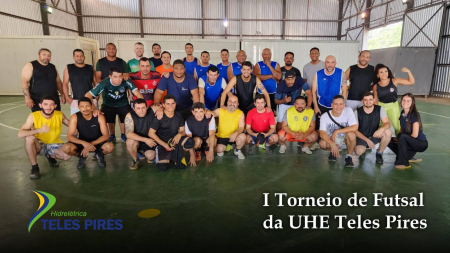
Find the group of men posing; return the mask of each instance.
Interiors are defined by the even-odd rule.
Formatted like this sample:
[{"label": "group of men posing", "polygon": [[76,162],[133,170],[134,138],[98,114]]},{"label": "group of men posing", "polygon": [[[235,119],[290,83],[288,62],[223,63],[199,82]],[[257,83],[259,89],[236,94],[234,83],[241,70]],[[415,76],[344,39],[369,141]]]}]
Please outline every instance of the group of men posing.
[{"label": "group of men posing", "polygon": [[[299,70],[293,66],[294,52],[285,53],[285,67],[271,60],[271,51],[267,48],[262,51],[262,60],[254,65],[246,60],[247,56],[242,49],[236,53],[236,62],[230,63],[228,49],[221,50],[222,62],[216,66],[209,63],[210,57],[209,52],[203,51],[199,60],[193,56],[193,46],[190,42],[185,45],[186,57],[171,64],[171,54],[156,44],[152,45],[153,58],[143,57],[145,47],[139,42],[133,47],[137,57],[126,62],[116,56],[116,46],[110,42],[106,47],[107,56],[98,61],[94,71],[92,66],[84,63],[84,52],[79,49],[73,51],[74,62],[65,68],[62,82],[54,65],[50,63],[52,53],[47,49],[39,50],[37,60],[27,64],[22,71],[22,87],[26,104],[32,111],[19,133],[19,137],[25,138],[25,148],[32,167],[30,178],[40,178],[36,155],[45,155],[51,166],[59,166],[55,158],[67,160],[72,156],[79,156],[78,169],[84,168],[88,154],[93,151],[100,167],[106,165],[104,156],[114,150],[116,116],[120,123],[121,137],[132,159],[130,169],[136,170],[144,156],[149,164],[155,162],[159,171],[166,171],[170,162],[181,168],[188,166],[183,151],[190,151],[189,164],[195,166],[204,150],[208,162],[214,161],[214,152],[221,157],[235,145],[233,153],[240,159],[246,159],[241,149],[248,144],[247,155],[255,153],[254,147],[264,147],[268,155],[272,155],[275,145],[280,144],[279,153],[286,153],[286,142],[297,142],[303,153],[310,154],[318,147],[330,151],[329,160],[336,161],[340,149],[347,149],[345,167],[354,167],[351,154],[363,155],[367,148],[374,148],[376,143],[380,143],[376,156],[377,163],[383,163],[382,153],[391,139],[390,123],[384,109],[377,105],[371,87],[374,76],[374,67],[369,65],[370,51],[360,52],[358,63],[344,71],[336,67],[336,57],[327,55],[325,62],[319,60],[320,53],[318,48],[311,48],[310,53],[311,61],[303,67],[303,78]],[[61,95],[61,102],[70,104],[72,116],[68,120],[61,111],[58,90]],[[61,141],[62,124],[68,125],[67,144]],[[101,94],[103,99],[100,111],[97,106],[97,99]],[[279,113],[276,120],[274,113],[277,104]],[[73,93],[69,97],[69,81]]]}]

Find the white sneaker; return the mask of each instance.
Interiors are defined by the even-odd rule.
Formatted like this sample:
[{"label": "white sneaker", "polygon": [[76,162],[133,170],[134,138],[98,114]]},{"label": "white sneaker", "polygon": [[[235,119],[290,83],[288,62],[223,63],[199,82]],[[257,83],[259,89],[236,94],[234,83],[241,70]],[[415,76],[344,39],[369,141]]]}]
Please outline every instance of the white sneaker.
[{"label": "white sneaker", "polygon": [[314,150],[320,148],[320,146],[318,142],[315,143],[311,146],[309,148],[310,150]]},{"label": "white sneaker", "polygon": [[220,152],[222,153],[217,153],[218,156],[222,157],[224,154],[224,152]]},{"label": "white sneaker", "polygon": [[237,159],[245,159],[245,157],[242,153],[241,150],[235,151],[237,150],[234,150],[234,154],[239,158]]},{"label": "white sneaker", "polygon": [[309,147],[304,147],[300,150],[303,152],[309,155],[313,154],[312,153],[312,152]]},{"label": "white sneaker", "polygon": [[279,151],[279,153],[284,154],[287,148],[287,146],[285,145],[281,145]]}]

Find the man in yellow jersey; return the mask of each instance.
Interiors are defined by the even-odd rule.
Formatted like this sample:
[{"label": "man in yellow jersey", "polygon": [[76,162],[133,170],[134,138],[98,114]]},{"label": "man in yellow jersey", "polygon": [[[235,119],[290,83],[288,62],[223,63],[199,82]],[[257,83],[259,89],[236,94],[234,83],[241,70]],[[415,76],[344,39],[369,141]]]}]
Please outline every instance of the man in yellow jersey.
[{"label": "man in yellow jersey", "polygon": [[30,179],[36,179],[40,177],[39,167],[37,163],[36,155],[43,155],[49,160],[50,167],[54,167],[58,166],[58,162],[54,159],[70,160],[71,156],[64,153],[61,147],[63,146],[63,142],[60,138],[62,129],[62,124],[68,126],[69,122],[68,120],[61,111],[55,111],[57,104],[56,98],[52,95],[47,94],[42,96],[40,99],[39,107],[42,109],[29,114],[25,124],[20,128],[18,135],[19,138],[25,138],[25,149],[32,168],[30,175]]},{"label": "man in yellow jersey", "polygon": [[294,102],[294,106],[286,110],[282,122],[282,130],[278,131],[280,147],[279,153],[285,153],[286,149],[286,141],[291,142],[295,141],[303,143],[302,152],[308,154],[312,154],[311,150],[309,147],[315,143],[318,139],[318,134],[315,130],[315,117],[314,110],[310,109],[306,109],[307,105],[306,97],[301,96],[297,96]]},{"label": "man in yellow jersey", "polygon": [[243,132],[245,127],[245,117],[242,111],[238,107],[238,99],[235,95],[230,95],[228,99],[227,108],[226,110],[221,108],[219,108],[211,112],[214,117],[219,117],[218,130],[217,135],[217,141],[216,152],[218,156],[223,156],[226,148],[228,144],[234,144],[236,145],[234,153],[239,159],[245,159],[245,157],[241,151],[241,149],[245,144],[246,140],[246,136]]}]

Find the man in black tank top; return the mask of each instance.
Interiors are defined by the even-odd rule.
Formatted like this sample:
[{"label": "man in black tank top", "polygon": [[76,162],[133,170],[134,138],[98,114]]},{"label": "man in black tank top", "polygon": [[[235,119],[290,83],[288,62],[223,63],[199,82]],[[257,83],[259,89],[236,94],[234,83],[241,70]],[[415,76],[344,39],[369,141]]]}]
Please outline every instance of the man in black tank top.
[{"label": "man in black tank top", "polygon": [[362,94],[367,91],[371,91],[371,85],[375,75],[374,70],[374,66],[368,64],[370,59],[371,55],[370,51],[365,50],[360,53],[358,60],[358,63],[349,67],[345,72],[346,78],[350,81],[347,99],[346,102],[346,107],[349,107],[355,110],[358,108],[363,106],[362,99]]},{"label": "man in black tank top", "polygon": [[196,166],[196,162],[201,160],[201,150],[203,149],[206,155],[206,160],[211,163],[214,159],[214,149],[216,141],[215,133],[216,131],[216,126],[214,117],[212,116],[208,118],[205,116],[206,110],[205,105],[200,102],[195,102],[192,107],[192,115],[185,122],[185,128],[186,136],[193,138],[195,143],[193,149],[190,149],[190,159],[189,164],[192,166]]},{"label": "man in black tank top", "polygon": [[[66,100],[70,106],[71,110],[71,115],[79,111],[78,106],[78,100],[84,97],[85,94],[93,88],[95,74],[94,73],[92,65],[86,64],[84,62],[85,58],[84,53],[81,49],[74,49],[73,54],[74,64],[68,64],[64,71],[63,78],[63,87]],[[69,81],[71,86],[72,92],[72,98],[69,94]],[[94,103],[98,102],[94,99]]]},{"label": "man in black tank top", "polygon": [[242,73],[231,78],[227,86],[221,96],[220,106],[226,111],[225,102],[232,89],[235,88],[235,94],[238,98],[239,104],[239,109],[243,111],[245,115],[252,109],[254,108],[254,96],[257,88],[261,90],[267,102],[267,107],[269,113],[272,107],[271,102],[269,95],[266,90],[262,84],[260,79],[252,74],[252,65],[250,61],[245,61],[242,65],[241,71]]},{"label": "man in black tank top", "polygon": [[[81,169],[85,167],[85,162],[90,152],[95,152],[100,167],[106,166],[104,155],[111,153],[113,151],[114,147],[112,143],[108,141],[109,137],[109,134],[105,118],[104,116],[100,114],[96,117],[93,116],[92,107],[92,103],[90,99],[86,97],[83,97],[78,100],[79,109],[80,111],[70,117],[70,120],[68,128],[67,137],[68,142],[63,145],[63,151],[67,154],[79,157],[77,168]],[[78,132],[78,138],[74,135]]]},{"label": "man in black tank top", "polygon": [[39,106],[39,102],[41,97],[48,94],[53,96],[57,102],[56,110],[61,110],[60,102],[58,92],[61,94],[61,102],[65,105],[65,95],[62,87],[62,83],[57,70],[55,66],[50,63],[51,59],[51,53],[49,49],[41,48],[38,53],[38,59],[34,61],[27,63],[24,67],[21,74],[21,85],[25,100],[26,106],[30,108],[33,112],[41,110]]},{"label": "man in black tank top", "polygon": [[159,118],[162,118],[163,111],[160,107],[155,105],[148,109],[146,99],[139,98],[134,101],[134,110],[127,114],[125,118],[125,133],[127,137],[126,144],[128,152],[133,159],[130,168],[132,170],[136,170],[139,166],[138,152],[142,152],[146,158],[148,163],[152,163],[155,158],[155,150],[157,143],[153,139],[149,137],[149,131],[153,121],[157,120],[155,113],[160,110]]},{"label": "man in black tank top", "polygon": [[96,82],[98,83],[109,76],[109,72],[111,68],[116,67],[120,68],[123,71],[125,80],[128,80],[128,73],[130,73],[130,69],[128,64],[122,59],[116,56],[117,50],[116,46],[112,43],[108,43],[105,50],[107,54],[107,56],[99,60],[96,65]]},{"label": "man in black tank top", "polygon": [[[386,112],[383,107],[374,104],[374,95],[369,91],[363,92],[362,99],[363,107],[359,107],[355,112],[355,117],[358,123],[358,130],[355,132],[356,136],[356,142],[355,153],[363,158],[365,157],[366,148],[372,149],[376,147],[374,146],[379,143],[379,147],[376,153],[376,162],[379,164],[383,164],[382,154],[389,143],[391,139],[392,133],[390,129],[390,122]],[[380,126],[380,121],[384,122],[381,128]]]}]

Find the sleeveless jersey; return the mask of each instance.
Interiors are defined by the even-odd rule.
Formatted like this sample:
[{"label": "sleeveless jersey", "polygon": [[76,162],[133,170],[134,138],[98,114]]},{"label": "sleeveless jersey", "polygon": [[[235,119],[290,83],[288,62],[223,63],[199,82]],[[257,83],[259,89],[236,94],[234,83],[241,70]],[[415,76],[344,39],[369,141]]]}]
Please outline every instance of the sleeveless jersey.
[{"label": "sleeveless jersey", "polygon": [[371,85],[374,78],[374,67],[371,65],[366,66],[368,67],[362,68],[358,67],[358,65],[352,65],[350,68],[350,74],[349,78],[350,82],[350,88],[348,92],[348,100],[355,100],[362,101],[362,94],[367,91],[371,91]]},{"label": "sleeveless jersey", "polygon": [[29,89],[31,98],[39,98],[46,94],[50,94],[58,96],[57,86],[56,82],[57,72],[55,67],[53,64],[49,63],[45,66],[41,64],[36,60],[31,62],[33,68],[33,72],[32,77],[30,81],[30,85]]},{"label": "sleeveless jersey", "polygon": [[218,65],[217,63],[217,67],[219,70],[219,78],[224,78],[226,82],[227,84],[229,80],[228,81],[227,72],[228,68],[231,63],[230,63],[227,65],[223,65],[223,63],[219,63]]},{"label": "sleeveless jersey", "polygon": [[211,110],[215,108],[218,100],[221,95],[223,91],[222,86],[222,79],[219,77],[216,81],[214,85],[208,84],[210,83],[206,80],[208,79],[206,75],[203,76],[199,78],[203,80],[205,84],[204,90],[205,88],[205,93],[204,100],[206,109]]},{"label": "sleeveless jersey", "polygon": [[79,133],[79,139],[84,141],[91,142],[95,141],[96,140],[102,136],[101,129],[98,121],[98,117],[91,116],[93,117],[89,120],[86,120],[83,116],[81,112],[77,112],[76,114],[77,118],[77,130]]},{"label": "sleeveless jersey", "polygon": [[186,57],[184,58],[183,59],[185,65],[186,73],[188,73],[192,75],[193,77],[194,73],[194,70],[197,65],[198,67],[198,62],[197,58],[193,58],[195,59],[191,62],[187,62]]},{"label": "sleeveless jersey", "polygon": [[72,96],[74,100],[78,100],[84,97],[87,92],[93,88],[93,67],[86,63],[84,67],[78,67],[74,64],[68,64],[67,67],[70,82],[72,90]]},{"label": "sleeveless jersey", "polygon": [[335,68],[334,74],[328,75],[325,73],[325,69],[320,70],[316,73],[317,77],[317,87],[318,103],[324,107],[331,108],[331,104],[334,96],[340,94],[341,90],[342,77],[343,71],[339,68]]},{"label": "sleeveless jersey", "polygon": [[218,127],[218,131],[216,135],[220,138],[229,138],[230,135],[238,129],[239,125],[239,120],[243,112],[239,109],[237,109],[232,113],[228,112],[228,110],[223,110],[221,107],[220,110]]},{"label": "sleeveless jersey", "polygon": [[35,134],[35,137],[43,143],[50,144],[63,143],[60,138],[62,130],[62,126],[63,112],[55,110],[52,117],[49,119],[44,118],[41,113],[41,111],[36,111],[32,113],[33,117],[34,124],[34,128],[37,129],[41,128],[45,123],[50,129],[50,131],[46,133],[41,133]]},{"label": "sleeveless jersey", "polygon": [[301,132],[305,133],[308,129],[314,115],[314,110],[310,109],[306,109],[301,113],[298,112],[295,107],[292,107],[286,110],[287,116],[287,122],[289,129],[295,132],[301,131]]},{"label": "sleeveless jersey", "polygon": [[[268,93],[271,94],[276,93],[276,91],[277,83],[275,79],[271,78],[263,81],[261,81]],[[259,66],[261,75],[272,75],[272,73],[269,67],[262,61],[261,61],[257,63]],[[275,69],[277,65],[277,62],[271,61],[271,66]],[[263,93],[259,90],[258,88],[258,93]]]},{"label": "sleeveless jersey", "polygon": [[375,84],[377,85],[378,100],[383,103],[391,103],[396,102],[398,98],[398,93],[397,95],[398,90],[396,85],[394,84],[393,83],[391,78],[387,86],[383,87],[379,85],[379,83]]}]

